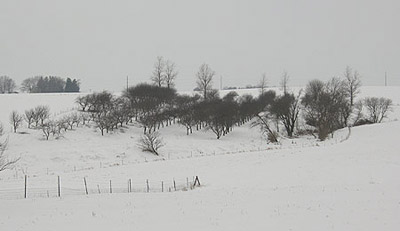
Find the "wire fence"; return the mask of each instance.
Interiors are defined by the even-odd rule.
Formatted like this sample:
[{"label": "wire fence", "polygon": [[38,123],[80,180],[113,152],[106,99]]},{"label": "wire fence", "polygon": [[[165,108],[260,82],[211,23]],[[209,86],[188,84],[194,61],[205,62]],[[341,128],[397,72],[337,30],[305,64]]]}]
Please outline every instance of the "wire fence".
[{"label": "wire fence", "polygon": [[331,137],[323,141],[320,141],[314,138],[307,140],[300,140],[298,143],[297,141],[282,137],[279,139],[288,141],[283,145],[280,143],[274,145],[270,145],[262,147],[256,147],[244,149],[233,149],[228,151],[224,150],[204,151],[199,150],[187,152],[183,154],[177,155],[171,155],[170,151],[163,155],[155,157],[149,158],[140,159],[132,160],[127,160],[121,159],[120,161],[100,162],[96,165],[89,166],[83,167],[74,167],[64,171],[66,173],[91,170],[100,168],[111,168],[126,165],[142,164],[143,163],[164,161],[185,159],[206,157],[213,156],[220,156],[234,154],[251,153],[267,151],[280,150],[286,150],[311,147],[328,146],[335,145],[346,141],[350,138],[351,134],[351,129],[349,126],[345,131],[345,129],[339,134],[335,134],[335,138]]},{"label": "wire fence", "polygon": [[134,181],[131,179],[124,180],[120,179],[108,180],[100,180],[96,178],[90,179],[92,178],[85,177],[80,180],[74,179],[64,180],[59,176],[51,182],[47,179],[36,178],[25,176],[23,180],[5,181],[0,183],[0,199],[8,200],[30,198],[48,198],[72,196],[81,196],[97,194],[131,193],[162,193],[193,190],[195,188],[200,186],[200,181],[198,176],[184,179],[174,179],[167,181],[152,181],[148,180],[142,181]]}]

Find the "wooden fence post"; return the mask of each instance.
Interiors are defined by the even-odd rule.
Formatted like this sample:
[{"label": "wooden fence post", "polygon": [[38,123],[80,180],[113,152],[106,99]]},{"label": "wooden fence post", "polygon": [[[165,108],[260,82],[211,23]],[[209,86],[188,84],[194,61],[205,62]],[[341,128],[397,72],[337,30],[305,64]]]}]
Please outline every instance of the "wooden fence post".
[{"label": "wooden fence post", "polygon": [[147,192],[149,192],[149,182],[147,178],[146,182],[147,188]]},{"label": "wooden fence post", "polygon": [[164,192],[164,184],[162,180],[161,184],[162,188],[162,192]]},{"label": "wooden fence post", "polygon": [[176,191],[176,183],[174,178],[173,182],[174,186],[174,190]]},{"label": "wooden fence post", "polygon": [[61,191],[60,180],[60,176],[58,176],[58,197],[62,196],[61,195]]},{"label": "wooden fence post", "polygon": [[84,183],[86,195],[88,195],[88,192],[86,179],[84,176]]},{"label": "wooden fence post", "polygon": [[25,175],[25,181],[24,194],[24,198],[27,198],[27,175]]},{"label": "wooden fence post", "polygon": [[112,181],[110,179],[110,193],[112,193]]}]

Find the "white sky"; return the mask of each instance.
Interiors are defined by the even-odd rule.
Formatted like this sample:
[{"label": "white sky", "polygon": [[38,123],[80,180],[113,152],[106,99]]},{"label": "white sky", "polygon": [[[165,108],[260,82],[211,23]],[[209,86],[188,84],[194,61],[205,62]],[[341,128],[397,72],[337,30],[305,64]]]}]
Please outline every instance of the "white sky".
[{"label": "white sky", "polygon": [[199,0],[135,0],[126,1],[82,0],[30,0],[26,1],[12,0],[0,0],[0,75],[8,75],[20,83],[23,79],[37,75],[54,75],[81,79],[83,91],[105,89],[117,92],[124,88],[127,74],[132,84],[149,80],[156,56],[161,55],[176,62],[180,73],[176,82],[178,90],[189,90],[195,88],[195,74],[202,63],[207,63],[218,73],[213,85],[219,89],[219,77],[223,76],[223,86],[244,86],[248,84],[257,84],[263,72],[267,74],[270,84],[277,85],[283,70],[287,71],[291,77],[290,85],[303,85],[313,78],[325,80],[333,76],[341,75],[347,65],[359,71],[363,77],[364,85],[383,85],[386,70],[391,84],[400,86],[400,0],[336,0],[332,1],[318,0]]}]

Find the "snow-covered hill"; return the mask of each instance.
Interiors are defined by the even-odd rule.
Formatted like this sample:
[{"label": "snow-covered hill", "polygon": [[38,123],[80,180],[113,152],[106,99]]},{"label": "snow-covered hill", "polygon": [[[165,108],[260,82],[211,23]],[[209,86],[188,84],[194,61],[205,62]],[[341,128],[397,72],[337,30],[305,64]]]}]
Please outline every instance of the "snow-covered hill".
[{"label": "snow-covered hill", "polygon": [[[399,116],[400,88],[363,87],[361,96],[385,96],[393,99],[396,108],[386,123],[353,128],[349,140],[343,140],[348,134],[347,129],[337,132],[334,138],[325,142],[304,138],[292,140],[284,140],[281,146],[269,145],[261,138],[257,129],[251,129],[248,124],[235,130],[220,140],[216,140],[211,132],[198,131],[186,137],[185,129],[176,125],[161,130],[166,145],[162,150],[162,157],[156,157],[140,151],[135,145],[142,129],[132,126],[102,137],[96,128],[75,128],[60,139],[47,141],[41,139],[41,131],[24,129],[30,134],[9,134],[10,146],[6,153],[21,159],[16,169],[0,173],[0,187],[4,188],[17,182],[23,182],[23,174],[29,174],[30,180],[45,184],[50,180],[56,181],[58,174],[65,181],[82,185],[82,178],[86,176],[90,180],[103,181],[134,178],[136,182],[144,182],[147,178],[152,182],[196,176],[200,177],[202,187],[189,191],[157,193],[109,194],[82,196],[66,196],[59,198],[40,198],[12,200],[0,199],[0,230],[178,230],[182,229],[201,230],[397,230],[400,226],[400,184],[396,178],[400,173],[400,147],[398,131],[400,127]],[[27,101],[32,95],[0,96],[0,104],[9,110],[29,108],[46,100],[53,112],[62,113],[74,107],[73,102],[76,96],[54,96],[54,102],[38,94],[36,100]],[[10,113],[2,110],[0,118],[6,117]]]}]

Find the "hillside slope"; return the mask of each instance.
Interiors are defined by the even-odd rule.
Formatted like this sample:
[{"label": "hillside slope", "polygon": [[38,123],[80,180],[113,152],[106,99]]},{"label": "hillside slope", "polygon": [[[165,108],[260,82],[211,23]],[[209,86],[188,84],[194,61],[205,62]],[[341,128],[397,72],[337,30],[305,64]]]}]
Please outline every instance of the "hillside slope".
[{"label": "hillside slope", "polygon": [[160,178],[181,175],[199,175],[204,185],[194,191],[170,193],[147,193],[77,196],[58,199],[37,199],[1,201],[3,208],[0,212],[0,230],[78,230],[84,229],[95,230],[173,230],[180,229],[203,230],[369,230],[397,230],[400,225],[400,185],[396,176],[400,175],[400,144],[392,131],[400,129],[399,121],[383,124],[354,128],[349,140],[332,146],[233,154],[138,164],[133,167],[125,166],[100,170],[103,175],[93,174],[100,178],[124,174],[139,177],[150,176]]}]

